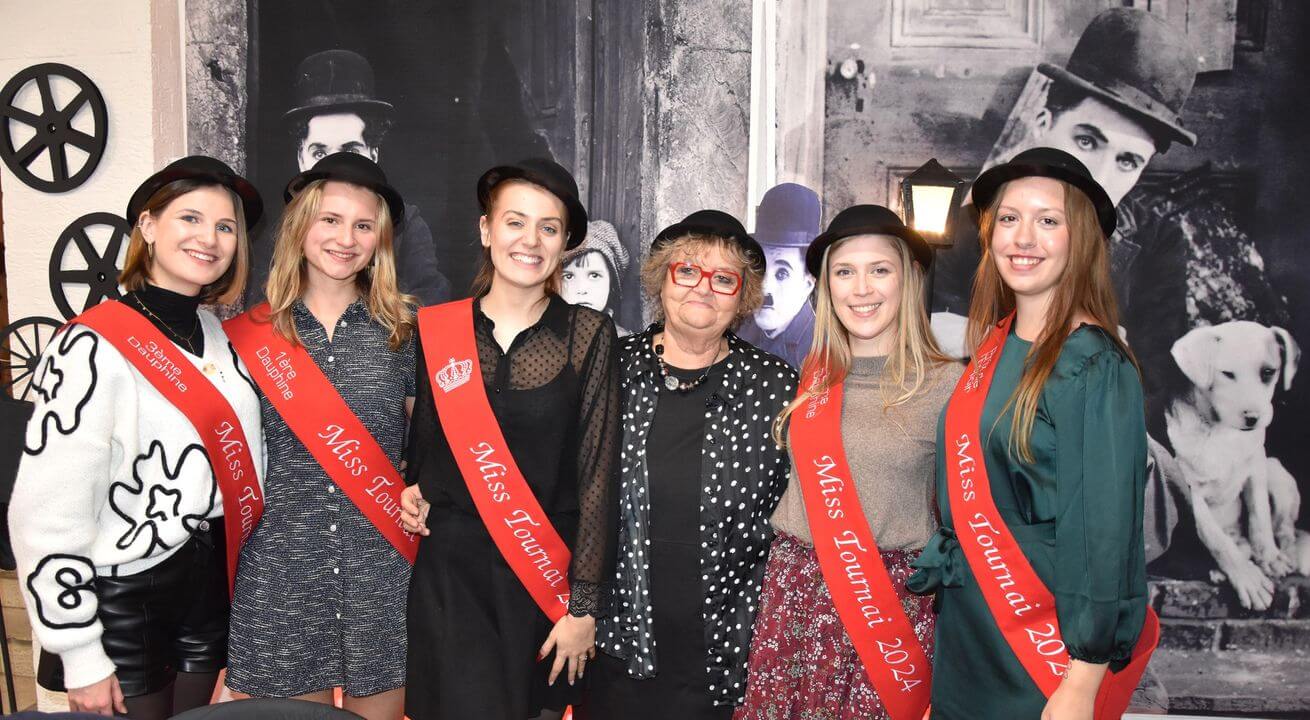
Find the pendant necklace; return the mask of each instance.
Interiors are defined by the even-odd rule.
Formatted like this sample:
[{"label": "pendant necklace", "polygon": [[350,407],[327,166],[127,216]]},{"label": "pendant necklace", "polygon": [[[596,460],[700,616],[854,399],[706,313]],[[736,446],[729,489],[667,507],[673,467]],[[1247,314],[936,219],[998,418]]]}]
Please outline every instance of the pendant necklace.
[{"label": "pendant necklace", "polygon": [[688,381],[684,381],[671,374],[663,357],[664,349],[662,334],[660,341],[655,344],[654,348],[664,386],[667,390],[683,393],[687,393],[704,383],[707,379],[714,364],[719,360],[718,351],[713,361],[703,371],[700,376]]},{"label": "pendant necklace", "polygon": [[[201,357],[196,351],[190,340],[182,336],[174,330],[145,305],[136,295],[131,296],[134,304],[156,321],[165,334],[183,346],[192,356]],[[211,377],[216,375],[224,379],[226,378],[213,362],[206,362],[201,369],[202,373]],[[197,325],[199,328],[199,322],[197,318]]]}]

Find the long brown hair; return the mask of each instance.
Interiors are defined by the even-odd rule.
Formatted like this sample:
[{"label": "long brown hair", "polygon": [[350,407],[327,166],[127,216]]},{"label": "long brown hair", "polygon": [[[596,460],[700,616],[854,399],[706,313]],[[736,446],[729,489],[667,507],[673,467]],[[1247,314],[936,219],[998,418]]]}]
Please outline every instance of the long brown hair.
[{"label": "long brown hair", "polygon": [[[1030,348],[1019,383],[1007,402],[1006,409],[1013,408],[1011,423],[1011,442],[1018,447],[1020,457],[1029,463],[1033,460],[1030,438],[1043,385],[1051,374],[1065,342],[1079,316],[1085,316],[1102,329],[1136,366],[1136,361],[1128,347],[1118,336],[1119,312],[1110,277],[1108,248],[1092,202],[1082,191],[1063,181],[1058,181],[1063,190],[1066,219],[1069,235],[1069,258],[1047,309],[1044,326]],[[1010,182],[999,188],[991,204],[982,211],[980,223],[981,256],[974,282],[968,319],[966,346],[972,356],[994,326],[1017,307],[1015,295],[1002,279],[991,252],[991,242],[998,211]]]},{"label": "long brown hair", "polygon": [[[902,271],[901,291],[895,323],[896,340],[883,371],[883,378],[890,381],[883,383],[884,410],[899,406],[910,400],[922,387],[930,367],[952,361],[940,349],[932,332],[924,301],[925,275],[923,267],[915,261],[907,243],[893,236],[888,236],[896,250]],[[813,387],[803,387],[802,391],[775,419],[772,437],[778,446],[785,447],[785,425],[791,414],[809,399],[843,383],[854,361],[849,334],[840,321],[831,297],[828,259],[833,250],[852,238],[845,238],[828,247],[825,251],[816,288],[815,323],[810,350],[802,366],[805,371],[817,365],[825,369],[822,379]],[[898,389],[894,396],[886,394],[889,386]]]},{"label": "long brown hair", "polygon": [[[145,203],[143,210],[156,218],[176,199],[201,188],[214,187],[227,192],[233,204],[237,239],[235,254],[227,270],[214,282],[201,289],[201,298],[204,303],[234,304],[243,294],[249,271],[249,242],[244,207],[239,197],[226,186],[195,179],[183,179],[171,182],[158,189]],[[128,218],[133,224],[123,267],[117,281],[129,291],[142,290],[150,277],[152,258],[140,226],[139,218]]]},{"label": "long brown hair", "polygon": [[[304,237],[318,217],[326,180],[318,180],[310,183],[292,198],[282,213],[276,237],[271,270],[266,288],[271,320],[277,333],[293,344],[300,344],[290,307],[304,294],[306,286],[306,262],[303,251]],[[387,203],[378,197],[377,233],[378,242],[369,266],[355,276],[356,285],[371,316],[389,331],[388,346],[392,351],[398,351],[409,338],[415,326],[415,319],[411,308],[418,303],[415,297],[399,292],[396,272],[393,236],[394,227]]]}]

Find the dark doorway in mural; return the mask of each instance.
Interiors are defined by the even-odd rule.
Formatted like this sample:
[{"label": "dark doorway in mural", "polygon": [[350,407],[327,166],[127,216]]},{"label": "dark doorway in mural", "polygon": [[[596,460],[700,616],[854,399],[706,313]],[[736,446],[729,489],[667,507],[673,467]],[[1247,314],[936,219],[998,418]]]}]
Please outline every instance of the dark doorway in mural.
[{"label": "dark doorway in mural", "polygon": [[[428,3],[295,0],[273,2],[256,0],[251,6],[248,152],[251,176],[268,199],[280,198],[283,185],[317,152],[351,150],[374,156],[407,200],[406,225],[396,247],[402,286],[428,304],[466,295],[479,258],[475,185],[481,173],[495,164],[535,156],[551,157],[575,172],[593,218],[610,221],[636,258],[640,180],[617,182],[609,167],[640,145],[640,125],[607,109],[592,90],[623,77],[639,54],[613,63],[593,39],[605,32],[621,34],[626,10],[606,0],[571,0],[555,3],[508,0]],[[625,281],[620,315],[626,324],[639,324],[640,300]],[[267,265],[272,243],[256,248],[255,265]],[[273,229],[265,226],[260,235],[271,240]]]}]

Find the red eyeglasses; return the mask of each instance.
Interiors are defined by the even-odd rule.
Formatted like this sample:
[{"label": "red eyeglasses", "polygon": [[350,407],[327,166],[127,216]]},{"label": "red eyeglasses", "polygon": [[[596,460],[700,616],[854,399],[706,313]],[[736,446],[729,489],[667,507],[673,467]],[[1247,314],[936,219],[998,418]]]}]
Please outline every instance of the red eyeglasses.
[{"label": "red eyeglasses", "polygon": [[682,261],[670,263],[670,276],[675,284],[685,287],[698,287],[703,279],[708,279],[710,288],[714,293],[724,295],[734,295],[738,293],[742,285],[741,276],[734,272],[723,270],[706,270],[695,264],[688,262]]}]

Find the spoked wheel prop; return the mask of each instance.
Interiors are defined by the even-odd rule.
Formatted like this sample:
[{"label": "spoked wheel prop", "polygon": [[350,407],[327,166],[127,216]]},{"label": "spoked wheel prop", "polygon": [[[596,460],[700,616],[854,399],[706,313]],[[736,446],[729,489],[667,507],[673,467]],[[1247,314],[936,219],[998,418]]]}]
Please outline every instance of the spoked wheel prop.
[{"label": "spoked wheel prop", "polygon": [[31,400],[31,388],[42,352],[62,323],[52,318],[34,316],[22,319],[0,330],[0,389],[15,400]]},{"label": "spoked wheel prop", "polygon": [[[120,295],[118,284],[119,271],[118,258],[131,231],[122,217],[106,212],[97,212],[82,216],[69,225],[60,235],[52,251],[49,266],[49,284],[52,297],[65,319],[70,319],[106,299],[118,299]],[[87,230],[101,226],[108,226],[109,238],[103,253],[98,249]],[[75,309],[69,299],[69,290],[84,284],[88,289],[85,301],[80,309]],[[105,232],[103,227],[96,234]]]},{"label": "spoked wheel prop", "polygon": [[[26,68],[10,79],[0,92],[0,157],[15,176],[32,188],[49,193],[62,193],[78,187],[92,175],[104,153],[108,134],[108,116],[103,96],[93,82],[77,69],[59,63],[43,63]],[[29,83],[34,83],[40,102],[39,112],[23,108],[19,95]],[[90,134],[74,127],[74,120],[85,108],[91,113]],[[71,99],[62,103],[56,98],[55,85],[75,87]],[[49,178],[34,172],[36,160],[44,155],[48,157]],[[77,167],[70,167],[69,145],[82,151],[86,156]]]}]

